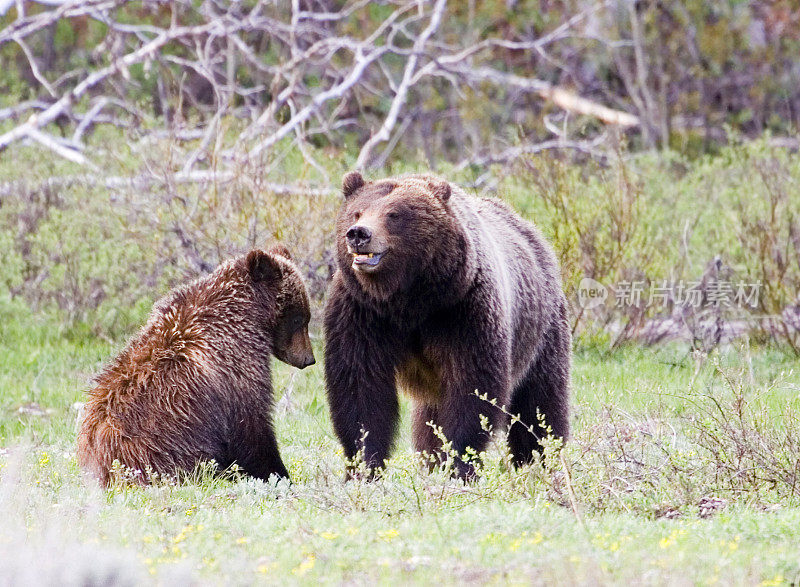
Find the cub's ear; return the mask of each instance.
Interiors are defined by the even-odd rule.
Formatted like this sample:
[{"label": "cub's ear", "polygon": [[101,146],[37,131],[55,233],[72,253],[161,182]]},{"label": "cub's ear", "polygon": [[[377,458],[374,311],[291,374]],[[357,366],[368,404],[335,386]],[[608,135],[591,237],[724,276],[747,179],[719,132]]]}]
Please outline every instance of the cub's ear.
[{"label": "cub's ear", "polygon": [[431,180],[429,184],[433,195],[440,199],[443,203],[444,202],[448,201],[451,195],[451,186],[449,182],[442,180]]},{"label": "cub's ear", "polygon": [[257,249],[252,251],[246,256],[245,264],[253,282],[268,281],[277,282],[281,277],[281,269],[279,261],[269,253]]},{"label": "cub's ear", "polygon": [[351,197],[357,190],[365,185],[365,181],[362,175],[356,171],[347,173],[343,178],[342,185],[343,194],[346,200]]},{"label": "cub's ear", "polygon": [[289,250],[285,245],[281,244],[276,244],[270,248],[268,252],[273,255],[279,256],[285,259],[293,262],[294,261],[291,254]]}]

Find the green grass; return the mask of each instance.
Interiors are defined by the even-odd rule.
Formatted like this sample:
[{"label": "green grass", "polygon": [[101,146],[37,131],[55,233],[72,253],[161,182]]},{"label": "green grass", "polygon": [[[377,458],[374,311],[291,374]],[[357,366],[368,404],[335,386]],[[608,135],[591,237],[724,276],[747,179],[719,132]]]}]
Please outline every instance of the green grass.
[{"label": "green grass", "polygon": [[[576,352],[574,363],[575,440],[564,450],[569,479],[559,466],[548,472],[536,466],[516,474],[505,465],[501,440],[489,451],[481,482],[466,488],[441,472],[423,473],[413,457],[409,436],[408,405],[404,403],[403,433],[384,480],[343,483],[344,463],[327,415],[321,365],[299,372],[276,362],[275,383],[277,399],[289,394],[276,413],[280,446],[295,483],[275,486],[247,479],[226,482],[199,471],[196,480],[179,486],[123,487],[104,492],[82,479],[75,458],[75,402],[80,400],[93,375],[124,341],[105,341],[80,328],[63,329],[52,316],[34,315],[23,305],[4,296],[0,301],[3,328],[0,346],[0,504],[6,521],[0,526],[0,574],[14,582],[29,577],[60,579],[65,569],[75,577],[126,577],[137,583],[150,577],[164,582],[196,580],[218,583],[448,583],[474,582],[571,583],[604,582],[776,584],[800,579],[796,545],[800,535],[799,500],[768,491],[736,496],[719,479],[717,490],[727,505],[704,518],[697,497],[716,486],[714,479],[696,479],[698,487],[680,487],[687,479],[649,469],[647,483],[640,483],[638,472],[609,485],[602,458],[615,453],[590,447],[596,438],[642,421],[662,421],[673,427],[679,445],[671,459],[702,452],[686,424],[686,416],[703,414],[699,401],[708,393],[723,400],[728,392],[722,375],[749,361],[753,375],[745,393],[764,396],[768,414],[778,423],[784,411],[797,403],[800,378],[790,371],[795,362],[777,350],[730,348],[702,361],[675,347],[655,350],[627,347],[611,354],[590,348]],[[651,436],[673,434],[657,426],[648,430]],[[617,495],[628,482],[636,487],[629,495]],[[573,487],[575,500],[566,499],[565,483]],[[643,439],[629,446],[648,452]]]}]

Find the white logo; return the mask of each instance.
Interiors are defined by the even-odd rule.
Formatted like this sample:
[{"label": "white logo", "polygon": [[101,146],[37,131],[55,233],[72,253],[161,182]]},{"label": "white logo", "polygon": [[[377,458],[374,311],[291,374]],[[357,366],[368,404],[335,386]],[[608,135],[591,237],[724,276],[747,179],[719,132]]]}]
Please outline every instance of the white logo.
[{"label": "white logo", "polygon": [[604,303],[608,296],[608,290],[603,284],[593,279],[586,277],[581,280],[578,290],[578,302],[580,306],[585,309],[590,309],[598,307]]}]

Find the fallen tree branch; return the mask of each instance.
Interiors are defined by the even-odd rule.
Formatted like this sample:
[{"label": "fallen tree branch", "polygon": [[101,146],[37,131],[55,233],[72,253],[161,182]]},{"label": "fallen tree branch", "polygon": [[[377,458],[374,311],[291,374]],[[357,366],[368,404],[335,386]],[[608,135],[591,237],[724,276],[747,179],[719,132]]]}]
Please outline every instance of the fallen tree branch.
[{"label": "fallen tree branch", "polygon": [[572,150],[585,153],[599,159],[604,159],[607,155],[600,151],[598,142],[582,141],[573,141],[561,139],[557,139],[538,143],[521,145],[508,148],[500,152],[464,159],[455,167],[458,171],[474,165],[482,167],[494,164],[504,164],[509,163],[523,156],[551,150]]},{"label": "fallen tree branch", "polygon": [[638,117],[626,112],[612,109],[598,103],[579,96],[573,92],[538,79],[519,76],[484,67],[478,68],[467,68],[463,67],[456,70],[458,74],[471,81],[490,81],[498,85],[516,88],[525,91],[535,93],[546,99],[550,100],[563,109],[573,113],[593,116],[606,123],[620,126],[624,128],[637,126],[641,123]]},{"label": "fallen tree branch", "polygon": [[568,112],[595,117],[605,123],[626,128],[640,126],[640,121],[637,116],[623,111],[612,109],[596,102],[589,100],[563,88],[557,87],[539,91],[542,97],[550,100],[555,104]]},{"label": "fallen tree branch", "polygon": [[[249,160],[274,161],[272,150],[297,148],[323,178],[328,172],[316,162],[307,144],[329,144],[338,147],[353,139],[359,150],[355,167],[383,165],[401,141],[416,138],[432,162],[429,131],[435,129],[439,145],[453,144],[455,137],[448,137],[451,119],[459,141],[466,137],[471,143],[459,147],[457,156],[481,150],[481,133],[473,130],[484,122],[460,102],[465,83],[476,92],[502,96],[507,102],[500,113],[507,126],[531,107],[526,95],[533,94],[570,113],[593,117],[624,129],[641,126],[637,117],[536,77],[510,73],[497,64],[500,56],[523,53],[552,62],[547,54],[593,13],[613,3],[602,0],[534,39],[482,36],[475,42],[450,35],[447,0],[389,0],[391,12],[367,30],[352,30],[351,20],[369,5],[365,0],[346,2],[337,13],[302,9],[299,0],[267,12],[264,0],[247,7],[227,0],[204,0],[199,6],[189,0],[176,0],[170,6],[170,26],[158,27],[159,19],[147,23],[130,22],[123,0],[76,0],[35,16],[23,16],[0,32],[0,43],[15,41],[49,97],[0,110],[0,120],[29,116],[0,135],[0,152],[21,139],[33,139],[64,158],[88,166],[91,158],[80,145],[91,129],[101,122],[134,128],[146,118],[138,76],[133,79],[128,69],[140,65],[148,76],[156,75],[154,110],[171,128],[163,136],[197,136],[198,143],[176,148],[176,165],[187,177],[205,165],[217,168],[218,178]],[[110,62],[93,70],[76,69],[49,81],[39,66],[44,61],[31,50],[41,46],[40,38],[57,20],[77,17],[101,20],[110,30],[101,54],[111,55]],[[71,142],[60,141],[44,130],[57,120],[60,126],[73,125]],[[514,149],[472,160],[489,162],[516,156]],[[586,142],[562,140],[554,148],[585,149]],[[232,136],[230,119],[248,121]],[[265,60],[260,49],[267,42],[273,57]],[[197,120],[198,133],[186,128],[186,120]],[[122,110],[111,117],[104,111],[112,104]],[[438,107],[424,100],[438,92]],[[162,6],[151,0],[143,0],[147,8]],[[548,131],[546,120],[536,131]],[[199,117],[185,116],[187,107]],[[244,66],[248,75],[236,74]],[[200,22],[189,27],[181,22]]]},{"label": "fallen tree branch", "polygon": [[32,75],[47,91],[54,99],[57,95],[53,87],[42,74],[39,68],[35,58],[30,49],[22,37],[17,36],[13,39],[22,50],[28,61]]},{"label": "fallen tree branch", "polygon": [[[75,185],[88,186],[98,186],[111,190],[119,190],[123,189],[142,190],[157,186],[164,186],[172,184],[227,184],[243,177],[232,172],[195,171],[187,174],[177,173],[168,177],[160,177],[152,174],[127,177],[114,176],[110,177],[101,177],[95,174],[51,177],[44,181],[33,184],[29,181],[19,180],[0,183],[0,199],[7,198],[16,193],[27,191],[38,191],[48,189],[64,189]],[[298,184],[285,184],[259,181],[257,185],[251,184],[254,189],[279,195],[298,195],[325,196],[334,192],[335,188]]]},{"label": "fallen tree branch", "polygon": [[51,150],[60,156],[66,159],[82,165],[89,165],[95,167],[77,150],[59,143],[56,139],[42,132],[35,128],[32,128],[27,131],[25,136],[33,140]]},{"label": "fallen tree branch", "polygon": [[91,89],[111,76],[120,72],[152,55],[159,49],[175,39],[200,35],[216,30],[222,32],[226,29],[221,22],[215,21],[195,27],[178,27],[164,31],[156,38],[111,64],[89,75],[74,88],[40,113],[32,115],[27,122],[0,136],[0,153],[13,142],[29,135],[32,130],[38,130],[54,121],[61,115],[67,112],[73,104]]},{"label": "fallen tree branch", "polygon": [[356,169],[363,169],[367,164],[374,148],[378,143],[386,141],[391,137],[391,132],[396,123],[402,107],[405,103],[406,97],[411,86],[419,57],[429,39],[438,28],[446,5],[446,0],[438,0],[432,12],[429,23],[416,40],[405,67],[402,80],[396,91],[393,101],[380,129],[364,144],[359,154],[356,164]]},{"label": "fallen tree branch", "polygon": [[23,38],[48,27],[64,18],[71,18],[77,16],[94,15],[111,10],[125,4],[127,0],[74,0],[63,4],[54,10],[27,17],[19,18],[10,25],[0,32],[0,46],[17,38]]},{"label": "fallen tree branch", "polygon": [[342,97],[344,93],[359,81],[365,69],[373,62],[387,52],[387,48],[377,48],[367,55],[363,55],[361,48],[356,53],[354,67],[343,81],[329,89],[316,95],[309,104],[302,109],[274,133],[254,146],[249,153],[250,158],[256,158],[261,152],[277,143],[294,130],[296,126],[307,121],[321,104],[333,99]]}]

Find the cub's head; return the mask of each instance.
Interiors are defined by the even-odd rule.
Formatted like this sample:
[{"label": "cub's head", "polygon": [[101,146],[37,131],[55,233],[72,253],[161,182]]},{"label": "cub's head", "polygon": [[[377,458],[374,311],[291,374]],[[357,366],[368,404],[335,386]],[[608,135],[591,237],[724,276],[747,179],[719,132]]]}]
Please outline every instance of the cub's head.
[{"label": "cub's head", "polygon": [[314,364],[315,360],[308,332],[308,326],[310,319],[310,306],[305,286],[299,271],[286,247],[278,245],[268,251],[252,250],[245,258],[244,264],[257,294],[263,294],[262,299],[275,300],[277,317],[273,334],[273,353],[279,360],[301,369]]},{"label": "cub's head", "polygon": [[356,171],[343,176],[343,190],[344,200],[337,219],[337,260],[341,270],[354,276],[365,291],[377,298],[384,298],[411,285],[417,278],[429,271],[440,271],[460,253],[452,249],[457,246],[457,227],[448,206],[452,188],[448,182],[431,176],[411,176],[368,182]]}]

